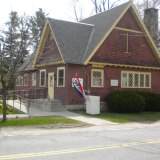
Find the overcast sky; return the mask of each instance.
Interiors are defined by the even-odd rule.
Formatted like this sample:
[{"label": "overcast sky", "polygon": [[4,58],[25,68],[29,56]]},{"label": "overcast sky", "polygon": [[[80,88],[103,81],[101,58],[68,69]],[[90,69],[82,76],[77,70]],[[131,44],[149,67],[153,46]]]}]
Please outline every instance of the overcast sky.
[{"label": "overcast sky", "polygon": [[[67,20],[75,21],[75,18],[73,10],[73,0],[4,0],[1,2],[0,9],[0,25],[1,27],[3,23],[7,21],[8,15],[11,11],[16,11],[20,14],[22,14],[26,13],[26,15],[33,15],[38,8],[42,8],[46,13],[49,13],[49,16],[53,18]],[[81,4],[80,5],[83,9],[83,17],[85,17],[89,16],[93,14],[93,6],[91,2],[91,0],[80,0]],[[128,0],[121,0],[121,2],[125,2]],[[116,0],[110,0],[111,2]]]},{"label": "overcast sky", "polygon": [[[49,13],[49,16],[54,18],[61,19],[70,20],[68,19],[74,20],[73,11],[73,7],[72,0],[3,0],[3,5],[1,1],[0,10],[0,25],[1,25],[7,20],[8,16],[8,14],[12,11],[19,11],[17,12],[21,14],[25,13],[28,15],[33,15],[38,8],[42,8],[45,12]],[[85,11],[87,7],[89,11],[90,9],[90,5],[92,5],[86,2],[89,0],[82,0],[83,2],[83,6]]]}]

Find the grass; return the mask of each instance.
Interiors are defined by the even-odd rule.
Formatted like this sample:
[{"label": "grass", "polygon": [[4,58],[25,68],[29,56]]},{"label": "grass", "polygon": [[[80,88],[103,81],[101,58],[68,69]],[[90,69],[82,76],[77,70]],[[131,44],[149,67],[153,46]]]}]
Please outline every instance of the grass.
[{"label": "grass", "polygon": [[76,111],[76,113],[77,113],[89,116],[103,119],[109,121],[117,123],[124,123],[133,122],[148,123],[152,123],[156,121],[160,121],[160,112],[150,112],[134,113],[109,113],[111,112],[102,113],[99,115],[93,115],[95,116],[87,114],[83,111]]},{"label": "grass", "polygon": [[70,119],[60,116],[50,116],[46,117],[32,117],[28,118],[14,119],[10,119],[4,122],[0,121],[0,127],[11,126],[26,126],[41,125],[55,125],[59,124],[64,125],[71,125],[80,124],[80,122],[75,120]]},{"label": "grass", "polygon": [[[20,114],[23,113],[19,111],[12,107],[8,105],[7,106],[7,114]],[[2,103],[0,101],[0,114],[2,114],[2,110],[3,106],[2,108]]]},{"label": "grass", "polygon": [[157,121],[159,121],[160,119],[160,112],[145,112],[141,113],[135,113],[137,114],[133,113],[128,114],[112,113],[100,113],[102,114],[95,116],[98,118],[99,118],[113,122],[120,123],[135,122],[147,123],[151,123]]}]

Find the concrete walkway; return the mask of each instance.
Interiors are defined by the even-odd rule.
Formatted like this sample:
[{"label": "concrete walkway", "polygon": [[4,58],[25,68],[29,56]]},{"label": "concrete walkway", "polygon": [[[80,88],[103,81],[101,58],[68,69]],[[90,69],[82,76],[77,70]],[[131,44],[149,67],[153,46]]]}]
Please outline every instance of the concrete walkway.
[{"label": "concrete walkway", "polygon": [[[26,114],[9,114],[8,116],[7,114],[7,119],[12,119],[21,118],[25,118],[30,116]],[[2,119],[2,115],[0,113],[0,121]]]},{"label": "concrete walkway", "polygon": [[[104,120],[97,118],[92,117],[84,115],[82,115],[68,111],[58,112],[47,112],[41,111],[36,109],[36,110],[28,115],[29,114],[13,114],[7,115],[8,120],[9,119],[18,118],[25,118],[30,116],[34,117],[41,116],[62,116],[67,118],[76,120],[86,123],[97,126],[108,125],[112,125],[117,123],[113,123],[109,121]],[[0,119],[2,119],[2,115],[0,115]]]},{"label": "concrete walkway", "polygon": [[59,112],[58,115],[66,117],[72,119],[84,122],[85,123],[86,123],[97,126],[104,125],[110,125],[117,124],[109,121],[108,121],[97,118],[92,117],[88,116],[75,113],[67,111],[63,112]]},{"label": "concrete walkway", "polygon": [[[53,112],[46,112],[36,107],[31,107],[29,110],[29,114],[23,114],[11,115],[7,115],[7,118],[22,118],[30,116],[36,117],[37,116],[61,116],[72,119],[76,120],[93,125],[99,126],[102,125],[108,125],[115,124],[117,123],[113,123],[109,121],[104,120],[97,118],[91,117],[86,115],[82,115],[77,113],[74,113],[69,111]],[[27,113],[27,108],[26,110],[25,104],[22,103],[20,107],[20,105],[19,102],[15,100],[14,103],[14,107],[18,109],[19,109],[25,113]],[[12,100],[8,100],[7,103],[8,104],[12,106],[13,105],[13,101]],[[0,117],[1,118],[2,118],[1,114]]]},{"label": "concrete walkway", "polygon": [[29,115],[31,116],[35,116],[33,117],[38,116],[61,116],[72,119],[80,121],[86,123],[93,125],[102,125],[117,124],[109,121],[108,121],[97,118],[92,117],[85,115],[83,115],[76,113],[68,111],[54,112],[46,112],[41,110],[37,108],[30,108],[30,110]]}]

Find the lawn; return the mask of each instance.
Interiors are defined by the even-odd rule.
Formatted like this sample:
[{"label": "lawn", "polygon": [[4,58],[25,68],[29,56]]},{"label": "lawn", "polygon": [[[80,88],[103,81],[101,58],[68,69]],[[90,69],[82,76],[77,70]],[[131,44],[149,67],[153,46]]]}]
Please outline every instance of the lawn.
[{"label": "lawn", "polygon": [[0,127],[9,126],[26,126],[41,125],[58,125],[56,124],[64,125],[73,125],[80,124],[81,122],[74,120],[70,119],[60,116],[50,116],[46,117],[34,117],[26,118],[14,119],[10,119],[5,122],[0,121]]},{"label": "lawn", "polygon": [[101,113],[101,114],[96,116],[97,118],[101,118],[105,120],[107,120],[113,122],[120,123],[135,122],[147,123],[151,123],[157,121],[159,121],[160,119],[160,112],[145,112],[141,113],[135,113],[137,114],[133,113],[135,114],[132,113],[128,114],[112,113]]}]

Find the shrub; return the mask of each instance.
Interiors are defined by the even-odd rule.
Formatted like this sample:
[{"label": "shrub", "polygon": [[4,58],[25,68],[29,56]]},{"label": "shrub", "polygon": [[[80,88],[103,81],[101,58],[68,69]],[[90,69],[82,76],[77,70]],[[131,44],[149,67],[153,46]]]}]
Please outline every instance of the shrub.
[{"label": "shrub", "polygon": [[145,100],[142,95],[135,93],[137,92],[127,91],[114,91],[116,92],[112,92],[109,96],[108,94],[106,101],[107,100],[108,107],[109,111],[113,112],[124,113],[135,113],[144,111],[145,104]]},{"label": "shrub", "polygon": [[137,93],[144,97],[145,101],[145,111],[160,111],[160,94],[153,93],[149,92],[139,92]]}]

